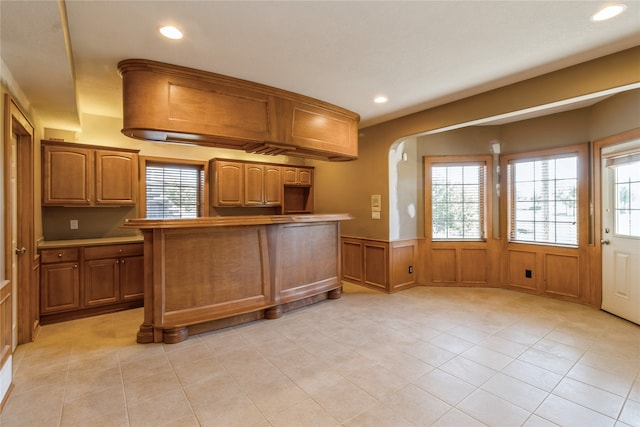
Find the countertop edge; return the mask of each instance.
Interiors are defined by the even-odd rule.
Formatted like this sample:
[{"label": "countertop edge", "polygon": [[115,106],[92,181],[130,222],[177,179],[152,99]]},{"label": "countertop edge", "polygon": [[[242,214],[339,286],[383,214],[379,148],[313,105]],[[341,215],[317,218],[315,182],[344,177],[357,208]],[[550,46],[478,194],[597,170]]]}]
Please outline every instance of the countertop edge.
[{"label": "countertop edge", "polygon": [[220,217],[204,217],[189,219],[148,219],[144,218],[134,219],[129,219],[120,226],[124,228],[146,229],[161,228],[185,228],[231,226],[260,225],[295,223],[306,223],[349,220],[354,218],[350,214],[342,213],[337,214],[314,214],[292,215],[268,215],[246,216]]},{"label": "countertop edge", "polygon": [[140,236],[110,237],[81,239],[57,240],[46,241],[42,240],[37,243],[37,248],[40,249],[61,248],[68,247],[95,246],[120,244],[143,243],[144,238],[141,234]]}]

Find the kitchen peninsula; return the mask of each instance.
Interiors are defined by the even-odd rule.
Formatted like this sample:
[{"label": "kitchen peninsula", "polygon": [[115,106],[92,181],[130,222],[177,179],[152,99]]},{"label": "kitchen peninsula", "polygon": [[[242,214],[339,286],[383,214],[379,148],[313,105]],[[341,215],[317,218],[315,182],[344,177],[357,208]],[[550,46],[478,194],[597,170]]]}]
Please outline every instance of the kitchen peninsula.
[{"label": "kitchen peninsula", "polygon": [[265,215],[166,220],[154,219],[131,219],[122,226],[141,230],[144,236],[145,281],[144,286],[144,319],[137,336],[138,343],[162,342],[177,343],[191,335],[263,318],[278,318],[284,312],[326,299],[336,299],[341,297],[340,266],[340,221],[351,219],[349,214],[310,214],[306,215]]}]

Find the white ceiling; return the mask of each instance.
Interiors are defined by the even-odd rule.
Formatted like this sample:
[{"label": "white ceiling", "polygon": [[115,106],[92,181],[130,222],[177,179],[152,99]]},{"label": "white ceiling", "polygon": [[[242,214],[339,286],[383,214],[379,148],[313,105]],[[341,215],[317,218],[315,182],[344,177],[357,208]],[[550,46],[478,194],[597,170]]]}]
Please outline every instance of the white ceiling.
[{"label": "white ceiling", "polygon": [[[77,130],[83,113],[115,117],[122,117],[121,83],[116,66],[122,59],[139,58],[155,60],[238,77],[314,97],[360,113],[362,127],[449,102],[609,54],[640,45],[640,0],[626,1],[627,12],[611,21],[592,23],[589,17],[606,2],[596,1],[182,1],[98,1],[80,0],[54,1],[0,0],[2,60],[47,128]],[[165,40],[157,31],[161,25],[176,24],[186,34],[182,41]],[[389,103],[378,105],[371,100],[381,93],[389,98]]]}]

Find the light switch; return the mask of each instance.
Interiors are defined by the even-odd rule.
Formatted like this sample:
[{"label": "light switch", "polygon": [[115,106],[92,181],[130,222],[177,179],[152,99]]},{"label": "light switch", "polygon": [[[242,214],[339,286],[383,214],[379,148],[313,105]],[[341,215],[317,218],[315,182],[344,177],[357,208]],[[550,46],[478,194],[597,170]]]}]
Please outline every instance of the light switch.
[{"label": "light switch", "polygon": [[79,229],[78,228],[78,220],[70,220],[70,229],[75,230]]},{"label": "light switch", "polygon": [[381,195],[371,195],[371,208],[372,212],[380,212],[381,210]]},{"label": "light switch", "polygon": [[378,211],[372,211],[372,219],[376,219],[379,220],[380,218],[380,212]]}]

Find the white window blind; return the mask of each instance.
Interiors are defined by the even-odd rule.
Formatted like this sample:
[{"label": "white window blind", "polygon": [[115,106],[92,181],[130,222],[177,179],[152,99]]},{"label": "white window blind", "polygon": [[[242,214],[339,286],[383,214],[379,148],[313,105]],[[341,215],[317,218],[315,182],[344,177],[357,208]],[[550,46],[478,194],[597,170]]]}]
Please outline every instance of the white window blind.
[{"label": "white window blind", "polygon": [[171,165],[156,163],[147,163],[145,183],[146,187],[146,217],[171,219],[184,218],[195,218],[201,216],[204,184],[204,172],[202,167],[194,165]]},{"label": "white window blind", "polygon": [[437,240],[445,239],[460,240],[468,239],[475,240],[483,239],[485,235],[485,205],[485,180],[486,168],[484,164],[471,164],[433,164],[431,168],[431,181],[432,239]]},{"label": "white window blind", "polygon": [[510,207],[510,240],[517,241],[555,244],[578,245],[577,209],[578,203],[577,197],[578,183],[578,159],[576,155],[572,156],[535,160],[513,162],[509,164],[507,172],[509,185],[508,192]]}]

